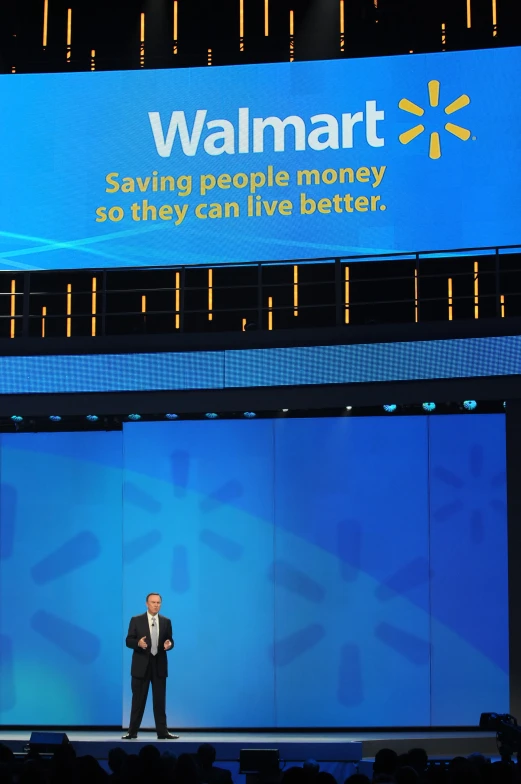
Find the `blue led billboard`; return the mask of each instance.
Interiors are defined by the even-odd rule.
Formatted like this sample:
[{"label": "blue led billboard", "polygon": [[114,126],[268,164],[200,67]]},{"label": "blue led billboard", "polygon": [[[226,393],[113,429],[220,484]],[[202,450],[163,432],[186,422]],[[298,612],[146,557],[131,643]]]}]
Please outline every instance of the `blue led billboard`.
[{"label": "blue led billboard", "polygon": [[518,218],[521,200],[513,173],[521,168],[521,104],[514,75],[521,69],[521,49],[503,49],[380,58],[153,71],[0,76],[2,174],[1,197],[0,268],[12,269],[104,267],[276,260],[515,244],[519,242]]}]

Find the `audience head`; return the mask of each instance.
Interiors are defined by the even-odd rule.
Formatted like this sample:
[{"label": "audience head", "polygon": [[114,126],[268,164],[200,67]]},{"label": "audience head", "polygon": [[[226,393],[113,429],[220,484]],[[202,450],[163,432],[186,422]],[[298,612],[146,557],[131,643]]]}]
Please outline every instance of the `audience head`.
[{"label": "audience head", "polygon": [[325,771],[321,771],[317,773],[317,774],[314,780],[317,784],[337,784],[335,777],[330,773]]},{"label": "audience head", "polygon": [[0,743],[0,763],[4,763],[11,764],[14,760],[14,753],[7,745]]},{"label": "audience head", "polygon": [[212,767],[215,761],[216,757],[216,751],[215,747],[208,743],[204,743],[199,746],[197,751],[197,755],[200,765],[204,768],[208,768]]},{"label": "audience head", "polygon": [[373,768],[373,781],[377,775],[378,776],[384,774],[393,776],[397,766],[398,756],[394,750],[387,748],[383,748],[376,753]]},{"label": "audience head", "polygon": [[307,774],[303,767],[293,766],[292,767],[285,769],[283,774],[282,779],[283,784],[302,784],[306,779]]},{"label": "audience head", "polygon": [[308,759],[304,762],[303,767],[304,771],[309,775],[317,775],[320,769],[319,763],[316,760],[312,759]]},{"label": "audience head", "polygon": [[117,748],[110,749],[108,756],[108,763],[109,769],[114,773],[120,773],[127,757],[127,753],[120,747],[115,747]]},{"label": "audience head", "polygon": [[137,781],[141,781],[143,774],[142,762],[137,754],[127,754],[123,762],[120,773],[121,773],[121,778],[128,782]]},{"label": "audience head", "polygon": [[417,772],[413,767],[409,766],[403,766],[397,768],[395,775],[396,784],[419,784],[419,776]]},{"label": "audience head", "polygon": [[93,755],[84,755],[76,759],[76,772],[78,781],[85,784],[94,784],[101,781],[107,777],[106,772],[101,767]]},{"label": "audience head", "polygon": [[422,748],[413,748],[408,752],[409,764],[412,768],[413,767],[420,776],[424,773],[427,767],[428,761],[428,756],[426,750]]},{"label": "audience head", "polygon": [[349,776],[343,784],[370,784],[370,779],[364,774],[360,773],[356,773]]},{"label": "audience head", "polygon": [[175,777],[177,782],[180,784],[199,784],[199,775],[196,763],[192,755],[184,753],[179,756],[177,761]]},{"label": "audience head", "polygon": [[486,757],[482,754],[478,753],[471,753],[467,758],[470,763],[480,772],[487,766],[490,765],[490,758]]}]

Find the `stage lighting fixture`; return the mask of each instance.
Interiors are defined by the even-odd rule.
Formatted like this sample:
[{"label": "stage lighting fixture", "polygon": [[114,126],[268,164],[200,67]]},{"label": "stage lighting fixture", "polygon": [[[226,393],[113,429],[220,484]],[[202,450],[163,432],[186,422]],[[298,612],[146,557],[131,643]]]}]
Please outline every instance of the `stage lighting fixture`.
[{"label": "stage lighting fixture", "polygon": [[205,414],[205,417],[208,419],[214,419],[218,418],[218,414],[214,412],[209,412]]},{"label": "stage lighting fixture", "polygon": [[247,411],[242,415],[246,418],[251,419],[256,417],[256,413],[251,411]]},{"label": "stage lighting fixture", "polygon": [[349,411],[353,410],[352,409],[352,406],[346,406],[346,410]]},{"label": "stage lighting fixture", "polygon": [[23,417],[18,415],[12,415],[11,418],[12,421],[16,423],[20,423],[23,421]]},{"label": "stage lighting fixture", "polygon": [[178,419],[178,415],[174,413],[168,413],[164,415],[167,420],[174,420]]},{"label": "stage lighting fixture", "polygon": [[437,405],[433,402],[424,402],[422,405],[423,410],[427,412],[431,412],[435,410]]},{"label": "stage lighting fixture", "polygon": [[282,413],[288,413],[289,409],[285,408],[283,410],[282,408]]},{"label": "stage lighting fixture", "polygon": [[506,409],[507,405],[506,407],[506,401],[503,401],[503,405],[502,403],[504,409]]},{"label": "stage lighting fixture", "polygon": [[49,418],[50,421],[55,422],[60,422],[62,418],[58,415],[50,415]]},{"label": "stage lighting fixture", "polygon": [[128,415],[128,419],[132,421],[138,421],[141,419],[141,415],[140,415],[136,413],[133,413]]},{"label": "stage lighting fixture", "polygon": [[97,422],[99,418],[98,416],[93,414],[88,414],[90,415],[86,415],[86,419],[90,422]]},{"label": "stage lighting fixture", "polygon": [[397,410],[397,405],[395,404],[385,404],[384,403],[383,408],[387,413],[391,413]]},{"label": "stage lighting fixture", "polygon": [[477,402],[474,400],[465,400],[463,403],[463,407],[468,411],[472,411],[476,409],[477,407]]}]

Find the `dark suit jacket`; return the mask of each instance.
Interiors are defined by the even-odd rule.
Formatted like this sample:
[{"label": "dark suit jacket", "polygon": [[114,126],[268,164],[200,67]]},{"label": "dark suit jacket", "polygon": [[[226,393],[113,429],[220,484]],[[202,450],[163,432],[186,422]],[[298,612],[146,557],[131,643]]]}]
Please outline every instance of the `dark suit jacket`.
[{"label": "dark suit jacket", "polygon": [[[131,668],[131,676],[144,679],[151,654],[151,647],[150,630],[147,613],[145,613],[131,618],[126,639],[126,647],[133,649]],[[166,640],[171,640],[173,649],[174,641],[172,635],[171,620],[159,614],[159,628],[158,651],[156,655],[158,675],[166,678],[168,674],[168,662],[164,644]],[[148,647],[144,649],[138,646],[138,641],[144,637]]]}]

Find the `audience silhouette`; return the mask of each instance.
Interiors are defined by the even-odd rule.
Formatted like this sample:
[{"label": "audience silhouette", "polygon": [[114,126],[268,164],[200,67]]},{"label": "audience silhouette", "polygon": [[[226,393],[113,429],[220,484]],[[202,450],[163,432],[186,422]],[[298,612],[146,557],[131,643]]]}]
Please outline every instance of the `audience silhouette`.
[{"label": "audience silhouette", "polygon": [[[109,779],[115,784],[235,784],[228,768],[215,766],[216,750],[210,743],[200,745],[196,754],[182,754],[178,757],[152,744],[142,746],[137,754],[130,754],[120,747],[111,749],[106,763],[102,763],[90,755],[77,756],[71,744],[59,748],[53,756],[47,757],[32,750],[23,755],[15,755],[9,747],[0,743],[0,784],[109,784]],[[371,778],[358,771],[340,783],[328,770],[320,770],[320,764],[313,760],[286,768],[277,780],[281,784],[521,784],[521,767],[507,759],[495,762],[480,754],[430,761],[424,748],[415,748],[399,755],[393,749],[383,748],[375,756]],[[269,782],[259,777],[257,784],[277,784],[272,776]],[[235,783],[240,784],[243,780],[242,775]]]}]

